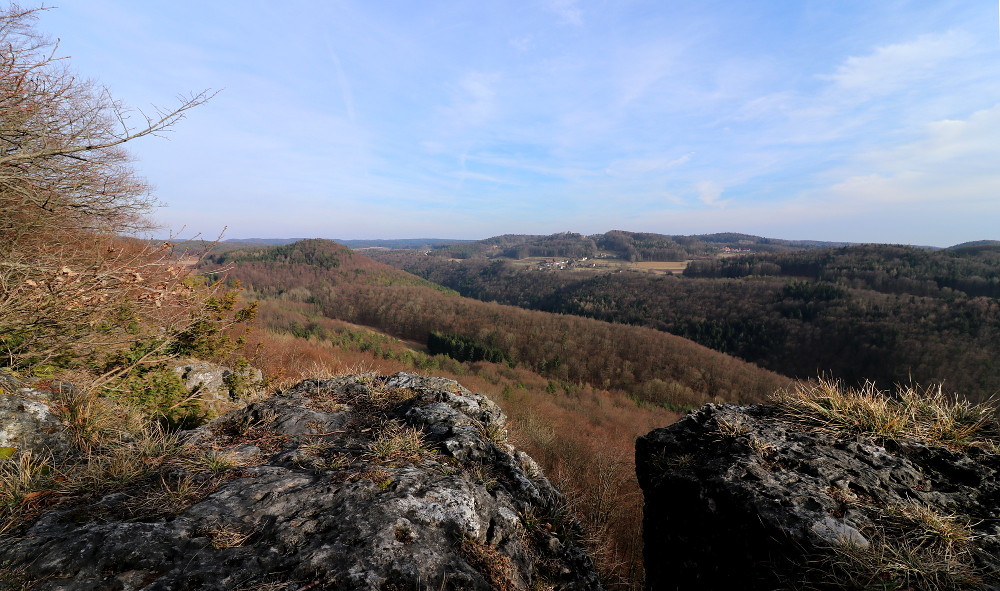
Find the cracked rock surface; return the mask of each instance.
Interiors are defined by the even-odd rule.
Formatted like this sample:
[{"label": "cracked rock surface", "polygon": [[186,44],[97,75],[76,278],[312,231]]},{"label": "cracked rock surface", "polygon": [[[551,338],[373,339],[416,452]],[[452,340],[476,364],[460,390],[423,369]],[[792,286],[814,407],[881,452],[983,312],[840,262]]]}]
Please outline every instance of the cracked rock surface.
[{"label": "cracked rock surface", "polygon": [[154,590],[217,589],[317,590],[322,589],[601,589],[589,558],[578,544],[580,527],[566,515],[562,498],[528,457],[503,442],[505,416],[495,404],[449,380],[400,373],[392,376],[361,375],[303,382],[288,391],[220,417],[188,434],[186,460],[169,463],[144,483],[108,493],[84,504],[68,499],[54,502],[26,527],[0,541],[8,579],[29,582],[33,590],[80,589]]},{"label": "cracked rock surface", "polygon": [[0,371],[0,448],[6,451],[1,457],[6,457],[9,453],[26,452],[42,455],[48,454],[64,457],[72,453],[72,444],[66,433],[64,424],[51,408],[58,403],[58,397],[73,389],[69,384],[50,384],[45,387],[37,387],[20,381]]},{"label": "cracked rock surface", "polygon": [[[894,441],[859,435],[839,435],[812,429],[784,418],[774,406],[708,405],[670,426],[653,431],[637,440],[637,474],[644,493],[644,549],[647,589],[679,589],[880,588],[891,589],[924,588],[907,578],[907,561],[926,567],[939,559],[955,586],[942,585],[933,588],[1000,589],[1000,456],[974,447],[960,452],[915,441]],[[863,572],[870,566],[876,574],[864,587]],[[941,537],[942,524],[956,529]]]}]

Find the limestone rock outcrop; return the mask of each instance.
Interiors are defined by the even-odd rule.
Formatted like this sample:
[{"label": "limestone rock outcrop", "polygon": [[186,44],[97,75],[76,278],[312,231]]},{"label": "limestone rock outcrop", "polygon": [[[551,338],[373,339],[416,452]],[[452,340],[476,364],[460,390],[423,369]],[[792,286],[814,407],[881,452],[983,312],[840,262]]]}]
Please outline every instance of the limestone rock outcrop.
[{"label": "limestone rock outcrop", "polygon": [[58,383],[42,385],[25,383],[5,373],[0,372],[0,459],[26,452],[36,454],[63,457],[73,452],[73,446],[62,421],[52,409],[59,403],[60,396],[73,396],[76,390],[69,384]]},{"label": "limestone rock outcrop", "polygon": [[601,589],[590,559],[578,543],[580,528],[567,514],[561,497],[530,458],[504,443],[504,415],[494,403],[450,380],[402,374],[387,376],[361,375],[324,380],[307,380],[285,392],[227,414],[185,435],[184,452],[139,481],[86,497],[45,498],[47,505],[26,526],[4,538],[2,572],[11,581],[31,583],[31,589],[205,590],[438,589]]},{"label": "limestone rock outcrop", "polygon": [[263,382],[263,375],[259,369],[252,367],[234,370],[228,367],[206,362],[193,360],[176,364],[171,369],[182,381],[188,393],[196,396],[200,407],[215,416],[233,408],[235,402],[258,390]]},{"label": "limestone rock outcrop", "polygon": [[653,431],[637,441],[637,474],[644,493],[644,536],[647,589],[724,590],[884,588],[888,589],[1000,589],[1000,455],[974,447],[960,452],[911,440],[881,440],[871,436],[830,433],[787,420],[776,407],[708,405],[670,426]]}]

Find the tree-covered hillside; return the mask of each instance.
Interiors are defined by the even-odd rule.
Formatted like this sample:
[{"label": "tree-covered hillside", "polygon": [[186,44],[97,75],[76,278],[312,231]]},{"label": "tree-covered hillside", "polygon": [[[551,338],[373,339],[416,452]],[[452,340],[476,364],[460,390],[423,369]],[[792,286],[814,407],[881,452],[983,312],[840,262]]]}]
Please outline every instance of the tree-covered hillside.
[{"label": "tree-covered hillside", "polygon": [[372,327],[398,337],[426,344],[434,332],[492,351],[516,364],[560,381],[622,391],[647,402],[677,406],[693,405],[712,399],[758,401],[788,381],[782,377],[675,336],[645,328],[619,325],[584,318],[531,311],[464,298],[432,283],[373,260],[330,241],[309,240],[286,246],[235,251],[209,259],[207,270],[223,270],[259,297],[284,299],[314,304],[328,317]]},{"label": "tree-covered hillside", "polygon": [[291,377],[313,377],[335,363],[333,371],[410,371],[452,377],[476,391],[489,394],[509,414],[514,441],[529,452],[573,500],[569,510],[587,525],[589,542],[610,589],[641,589],[641,495],[634,477],[634,437],[677,418],[672,409],[685,409],[709,401],[759,401],[790,380],[675,336],[640,327],[623,326],[582,318],[531,311],[472,300],[327,241],[312,240],[274,248],[255,248],[209,258],[203,270],[239,279],[260,302],[260,359],[266,372]]},{"label": "tree-covered hillside", "polygon": [[386,261],[468,296],[532,309],[584,316],[619,323],[645,326],[685,337],[788,376],[806,378],[827,375],[858,384],[870,379],[885,387],[914,380],[921,383],[942,382],[948,388],[978,399],[1000,391],[1000,306],[1000,248],[987,243],[934,251],[914,247],[865,245],[764,254],[745,254],[692,261],[682,278],[634,272],[592,274],[527,270],[504,260],[445,261],[415,253],[387,253],[381,256]]},{"label": "tree-covered hillside", "polygon": [[573,258],[592,257],[596,255],[617,257],[630,262],[677,261],[699,258],[712,258],[724,251],[775,252],[803,250],[842,245],[846,243],[828,243],[812,241],[791,241],[734,233],[724,233],[686,236],[613,230],[603,234],[588,236],[570,232],[548,235],[502,235],[475,242],[444,246],[433,250],[432,255],[458,259],[481,258],[499,258],[520,259],[530,257],[554,257]]}]

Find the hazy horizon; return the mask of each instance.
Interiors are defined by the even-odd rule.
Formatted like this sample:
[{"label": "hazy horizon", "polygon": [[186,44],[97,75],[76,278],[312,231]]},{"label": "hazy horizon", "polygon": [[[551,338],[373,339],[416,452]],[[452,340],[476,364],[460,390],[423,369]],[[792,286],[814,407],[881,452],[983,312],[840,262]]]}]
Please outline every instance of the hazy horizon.
[{"label": "hazy horizon", "polygon": [[[493,235],[474,238],[456,238],[444,236],[383,237],[372,237],[346,238],[338,236],[314,236],[246,236],[240,237],[222,236],[221,241],[296,241],[312,239],[321,239],[335,241],[371,242],[380,241],[388,242],[399,241],[465,241],[472,242],[486,240],[500,235]],[[843,240],[817,240],[810,238],[790,238],[782,236],[766,236],[754,235],[763,238],[796,242],[814,242],[899,245],[922,247],[947,248],[971,242],[981,242],[985,241],[1000,242],[1000,239],[988,238],[973,239],[951,244],[906,243],[879,241],[867,241],[859,242]],[[734,232],[710,232],[695,234],[671,234],[675,236],[693,236],[732,233]],[[604,232],[590,234],[578,233],[588,236],[600,235]],[[632,231],[626,229],[616,228],[616,230]],[[520,234],[514,231],[508,234]]]},{"label": "hazy horizon", "polygon": [[149,112],[151,105],[169,106],[174,96],[211,87],[222,92],[170,131],[169,140],[147,139],[129,146],[166,207],[154,217],[167,228],[214,237],[226,226],[230,236],[324,235],[342,237],[444,235],[472,239],[508,233],[603,232],[610,228],[685,235],[728,231],[792,239],[948,246],[991,236],[1000,215],[1000,42],[996,4],[940,0],[757,2],[678,3],[651,1],[542,0],[493,5],[440,1],[408,5],[384,2],[173,2],[169,4],[92,0],[43,11],[37,29],[61,41],[58,52],[78,74],[107,86],[114,97]]}]

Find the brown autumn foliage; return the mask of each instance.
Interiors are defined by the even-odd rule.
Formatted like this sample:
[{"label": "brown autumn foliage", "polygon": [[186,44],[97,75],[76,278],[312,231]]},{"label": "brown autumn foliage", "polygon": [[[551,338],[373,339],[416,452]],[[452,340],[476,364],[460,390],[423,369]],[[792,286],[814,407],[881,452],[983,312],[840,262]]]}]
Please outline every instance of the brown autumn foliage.
[{"label": "brown autumn foliage", "polygon": [[807,379],[822,373],[858,387],[870,379],[884,389],[905,382],[941,383],[971,399],[987,399],[1000,388],[1000,366],[993,361],[1000,353],[1000,245],[987,241],[938,250],[888,245],[858,245],[707,258],[692,261],[681,277],[635,271],[609,273],[577,267],[570,271],[539,272],[494,255],[457,261],[419,251],[372,251],[374,258],[451,288],[468,297],[527,308],[643,326],[675,334],[790,377]]},{"label": "brown autumn foliage", "polygon": [[39,9],[23,9],[15,4],[0,12],[0,260],[0,366],[31,372],[69,366],[99,350],[114,349],[156,334],[173,334],[189,325],[203,295],[184,279],[186,273],[160,248],[141,241],[120,237],[149,228],[145,214],[155,202],[144,182],[133,173],[123,144],[167,130],[191,108],[207,100],[205,93],[183,100],[177,108],[146,115],[129,111],[105,90],[78,78],[56,54],[59,47],[32,28]]},{"label": "brown autumn foliage", "polygon": [[212,265],[223,265],[256,296],[313,304],[321,315],[371,327],[400,338],[426,344],[430,332],[456,334],[504,352],[517,365],[557,381],[609,390],[620,390],[643,402],[685,408],[715,400],[752,402],[762,400],[789,381],[753,365],[713,351],[682,338],[650,329],[621,325],[572,316],[557,315],[466,299],[414,276],[382,264],[329,241],[311,240],[280,247],[237,251],[211,258]]},{"label": "brown autumn foliage", "polygon": [[[312,240],[286,246],[235,251],[209,258],[207,270],[223,265],[260,301],[260,331],[249,339],[261,343],[263,369],[281,374],[280,382],[289,384],[305,377],[362,371],[389,372],[404,370],[452,378],[498,402],[511,419],[512,439],[534,456],[572,500],[573,509],[585,521],[605,579],[613,588],[641,589],[641,495],[634,477],[634,438],[678,418],[666,405],[693,406],[709,400],[728,401],[761,399],[788,382],[779,376],[673,336],[652,330],[524,310],[469,300],[327,241]],[[425,345],[430,330],[461,334],[511,353],[514,364],[463,362],[441,355],[429,356]]]},{"label": "brown autumn foliage", "polygon": [[634,437],[675,421],[679,414],[659,407],[638,403],[623,393],[557,382],[524,368],[484,362],[461,363],[444,356],[428,356],[420,344],[403,341],[355,324],[327,318],[312,304],[276,299],[261,300],[257,328],[247,339],[261,352],[254,361],[269,375],[278,376],[277,385],[289,386],[305,378],[364,372],[389,373],[407,371],[455,379],[467,388],[485,394],[502,406],[510,419],[510,436],[514,443],[531,454],[570,499],[570,510],[586,524],[589,535],[588,543],[610,588],[639,590],[642,586],[641,525],[642,496],[634,475]]}]

